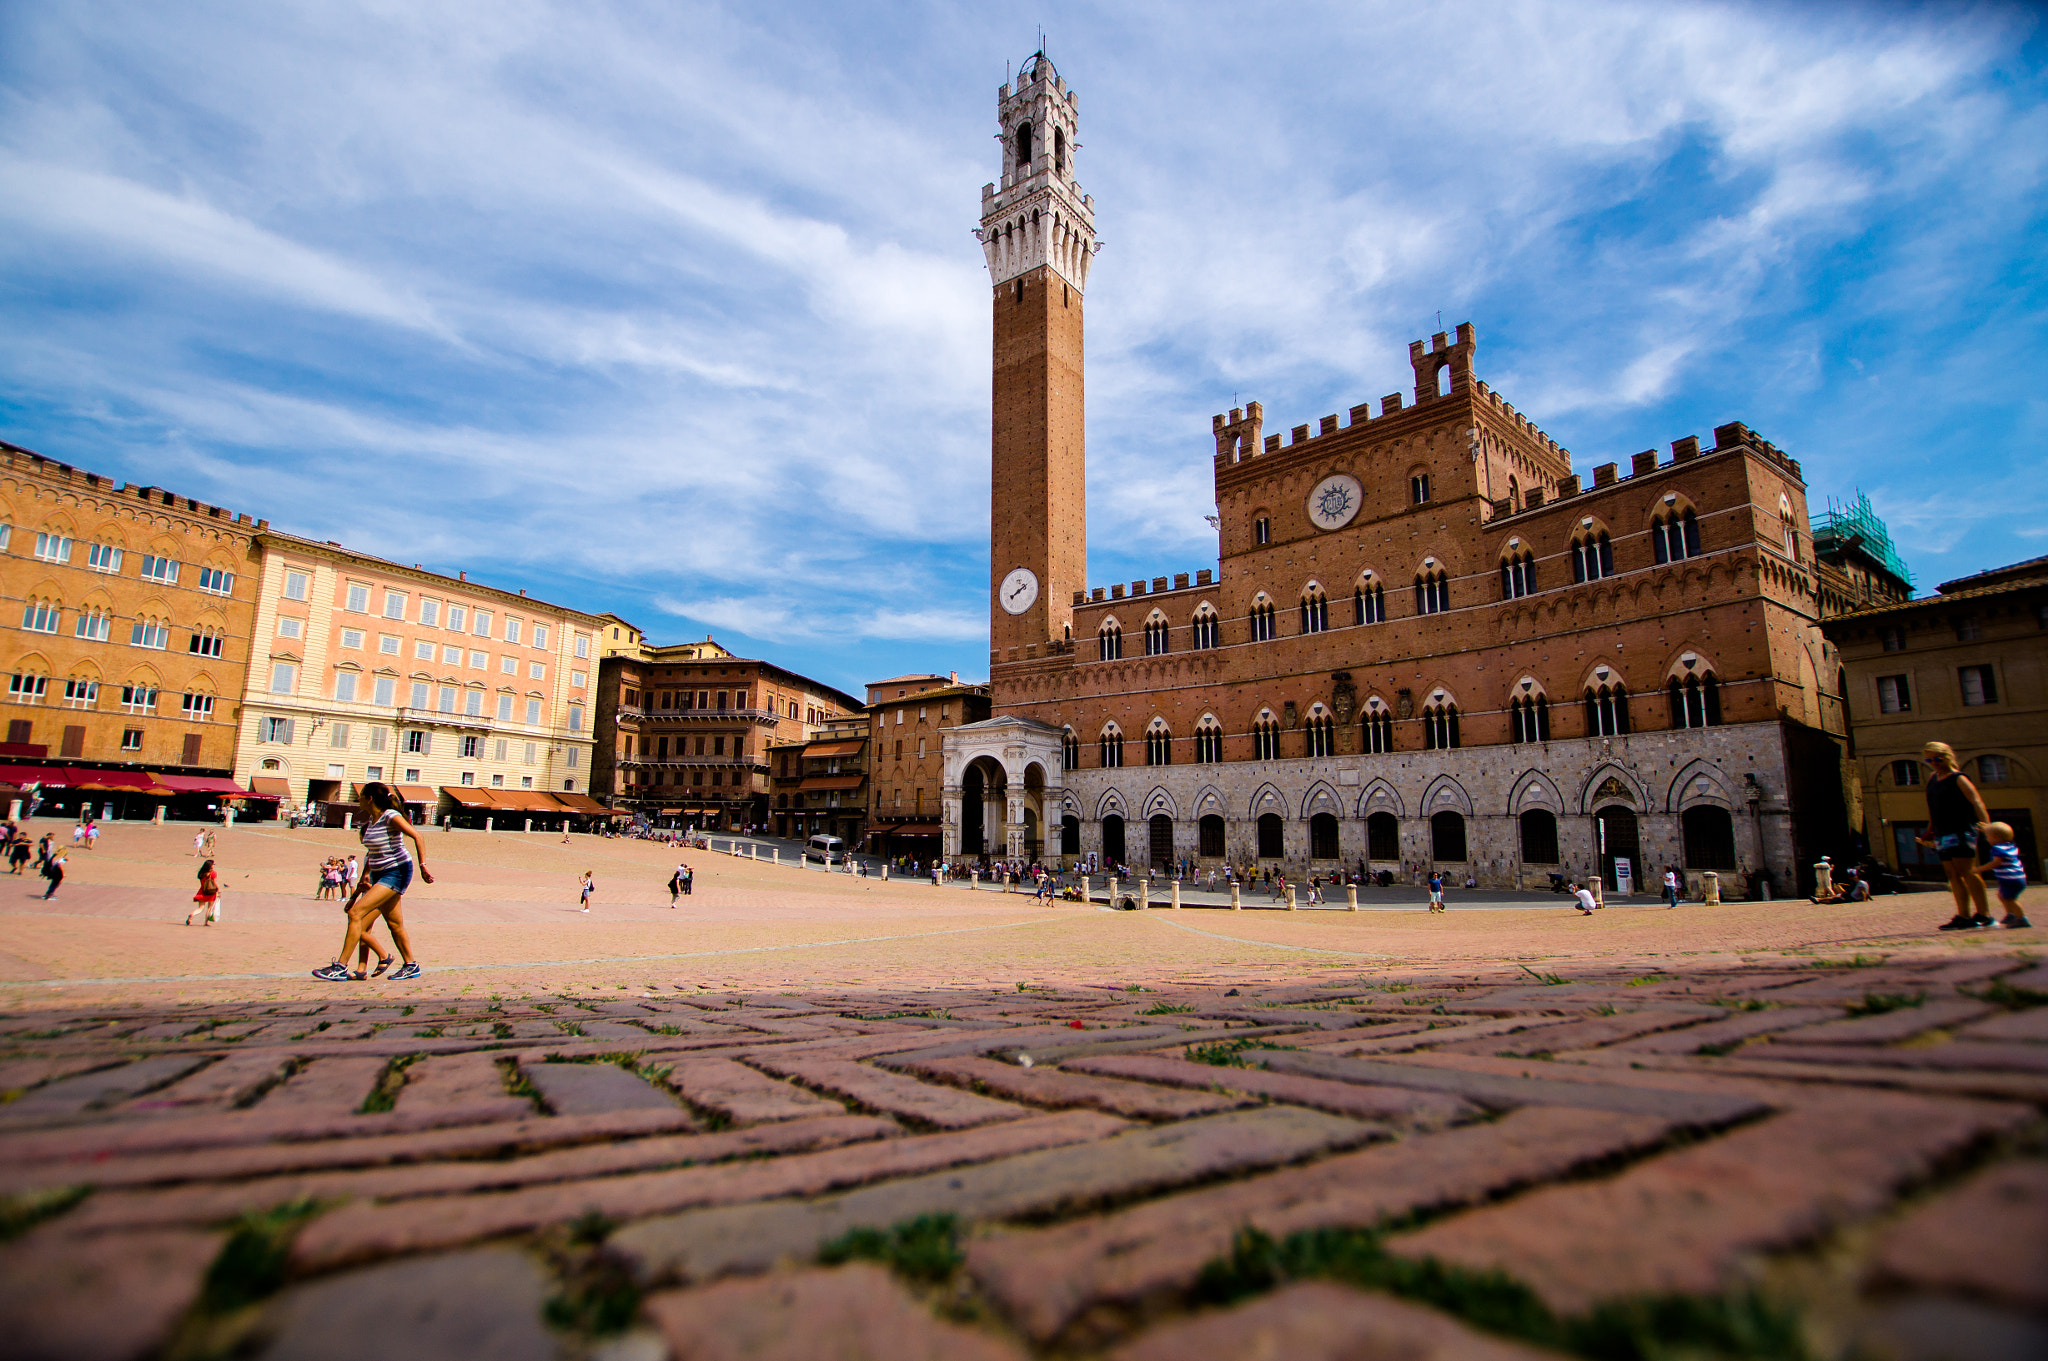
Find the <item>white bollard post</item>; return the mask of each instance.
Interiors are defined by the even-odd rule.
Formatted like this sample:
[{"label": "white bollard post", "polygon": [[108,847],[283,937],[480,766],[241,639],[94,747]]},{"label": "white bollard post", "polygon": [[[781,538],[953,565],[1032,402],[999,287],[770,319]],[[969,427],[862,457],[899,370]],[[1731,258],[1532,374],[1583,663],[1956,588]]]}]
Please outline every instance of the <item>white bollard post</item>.
[{"label": "white bollard post", "polygon": [[1117,906],[1118,898],[1118,879],[1114,876],[1110,876],[1107,880],[1109,906],[1113,909]]},{"label": "white bollard post", "polygon": [[1140,911],[1149,910],[1149,878],[1140,878],[1139,883],[1139,892],[1138,905]]},{"label": "white bollard post", "polygon": [[778,867],[780,863],[779,858],[779,847],[771,847],[771,863]]},{"label": "white bollard post", "polygon": [[1241,911],[1240,884],[1234,881],[1230,885],[1230,911]]},{"label": "white bollard post", "polygon": [[1177,879],[1172,882],[1171,897],[1172,910],[1181,910],[1180,881]]},{"label": "white bollard post", "polygon": [[528,833],[532,832],[532,818],[529,816],[524,819],[524,831]]},{"label": "white bollard post", "polygon": [[974,889],[978,888],[979,876],[977,868],[970,871],[970,888]]},{"label": "white bollard post", "polygon": [[1702,874],[1703,890],[1703,906],[1720,906],[1722,903],[1719,874],[1713,871],[1707,871]]},{"label": "white bollard post", "polygon": [[1286,910],[1292,912],[1297,910],[1296,889],[1295,884],[1289,883],[1286,889]]},{"label": "white bollard post", "polygon": [[883,860],[881,877],[884,883],[888,882],[890,866],[889,861]]},{"label": "white bollard post", "polygon": [[484,830],[489,833],[494,830],[494,816],[487,816]]},{"label": "white bollard post", "polygon": [[1347,885],[1347,911],[1354,913],[1358,911],[1358,902],[1357,885]]}]

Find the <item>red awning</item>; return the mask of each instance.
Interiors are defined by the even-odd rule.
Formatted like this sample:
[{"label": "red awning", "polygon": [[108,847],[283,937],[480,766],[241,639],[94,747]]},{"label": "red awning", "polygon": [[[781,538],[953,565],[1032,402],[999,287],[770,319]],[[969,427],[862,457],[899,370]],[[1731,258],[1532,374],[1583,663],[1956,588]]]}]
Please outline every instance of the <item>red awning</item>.
[{"label": "red awning", "polygon": [[418,804],[433,805],[438,803],[438,794],[432,787],[417,785],[396,785],[392,787],[402,801],[408,804]]},{"label": "red awning", "polygon": [[66,783],[64,778],[66,771],[60,767],[40,767],[13,765],[0,765],[0,780],[20,787],[35,783],[62,785]]},{"label": "red awning", "polygon": [[253,796],[273,800],[287,801],[291,798],[287,781],[281,777],[267,776],[255,776],[250,779],[250,786]]},{"label": "red awning", "polygon": [[808,746],[804,749],[802,759],[809,760],[848,756],[858,754],[864,746],[864,739],[850,741],[834,741],[815,744]]},{"label": "red awning", "polygon": [[883,834],[895,836],[915,836],[919,837],[938,836],[942,833],[941,824],[934,822],[926,823],[906,823],[877,827],[872,829],[875,834]]},{"label": "red awning", "polygon": [[609,816],[612,811],[586,795],[578,793],[549,791],[549,796],[561,804],[570,811],[584,816]]},{"label": "red awning", "polygon": [[230,779],[210,776],[191,776],[165,773],[156,775],[158,782],[179,793],[213,794],[231,797],[246,797],[250,793]]},{"label": "red awning", "polygon": [[863,784],[865,777],[860,775],[843,775],[815,777],[804,779],[798,788],[803,792],[824,791],[843,791],[857,789]]},{"label": "red awning", "polygon": [[476,808],[487,809],[496,807],[487,790],[472,786],[441,786],[440,791],[465,808]]},{"label": "red awning", "polygon": [[98,792],[135,792],[170,796],[175,790],[159,782],[149,771],[93,771],[73,768],[67,772],[69,787]]}]

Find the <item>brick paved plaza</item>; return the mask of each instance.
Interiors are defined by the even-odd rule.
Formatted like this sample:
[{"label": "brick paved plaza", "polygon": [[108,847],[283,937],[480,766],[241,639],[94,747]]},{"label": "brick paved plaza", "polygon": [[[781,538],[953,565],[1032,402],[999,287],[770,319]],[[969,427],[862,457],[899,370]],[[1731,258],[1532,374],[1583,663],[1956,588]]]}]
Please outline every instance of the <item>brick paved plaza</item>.
[{"label": "brick paved plaza", "polygon": [[[340,943],[340,906],[310,898],[318,860],[355,844],[346,833],[239,827],[220,833],[225,923],[188,929],[192,829],[114,825],[47,904],[38,878],[0,879],[0,1180],[0,1353],[59,1358],[276,1356],[738,1358],[1773,1356],[2034,1358],[2048,1353],[2047,972],[2028,933],[1939,934],[1946,896],[1888,897],[1870,905],[1617,903],[1587,919],[1549,898],[1452,900],[1440,917],[1394,890],[1359,911],[1104,910],[692,853],[698,891],[670,910],[664,847],[578,838],[429,832],[433,887],[415,886],[406,914],[427,975],[410,983],[324,984],[308,976]],[[599,880],[594,912],[574,909],[582,870]]]}]

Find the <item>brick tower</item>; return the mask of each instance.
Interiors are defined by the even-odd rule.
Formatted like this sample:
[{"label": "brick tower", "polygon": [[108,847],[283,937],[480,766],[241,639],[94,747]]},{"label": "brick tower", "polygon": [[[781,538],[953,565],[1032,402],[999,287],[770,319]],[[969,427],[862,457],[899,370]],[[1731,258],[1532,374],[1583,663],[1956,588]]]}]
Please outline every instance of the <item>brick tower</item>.
[{"label": "brick tower", "polygon": [[1091,201],[1074,180],[1078,102],[1042,51],[1027,59],[1014,82],[999,92],[999,121],[1003,158],[1001,182],[984,186],[980,231],[991,275],[993,315],[991,595],[991,664],[1016,660],[1070,634],[1073,595],[1086,587],[1083,292],[1096,248]]}]

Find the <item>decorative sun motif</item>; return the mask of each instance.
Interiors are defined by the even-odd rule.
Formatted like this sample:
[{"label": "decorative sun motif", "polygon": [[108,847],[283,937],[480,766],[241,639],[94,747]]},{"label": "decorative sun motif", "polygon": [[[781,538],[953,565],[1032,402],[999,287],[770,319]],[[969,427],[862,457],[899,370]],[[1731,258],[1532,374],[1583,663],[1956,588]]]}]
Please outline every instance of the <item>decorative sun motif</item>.
[{"label": "decorative sun motif", "polygon": [[1362,504],[1362,487],[1356,479],[1346,474],[1334,474],[1320,481],[1310,494],[1307,506],[1309,517],[1319,529],[1330,530],[1341,527],[1355,517]]}]

